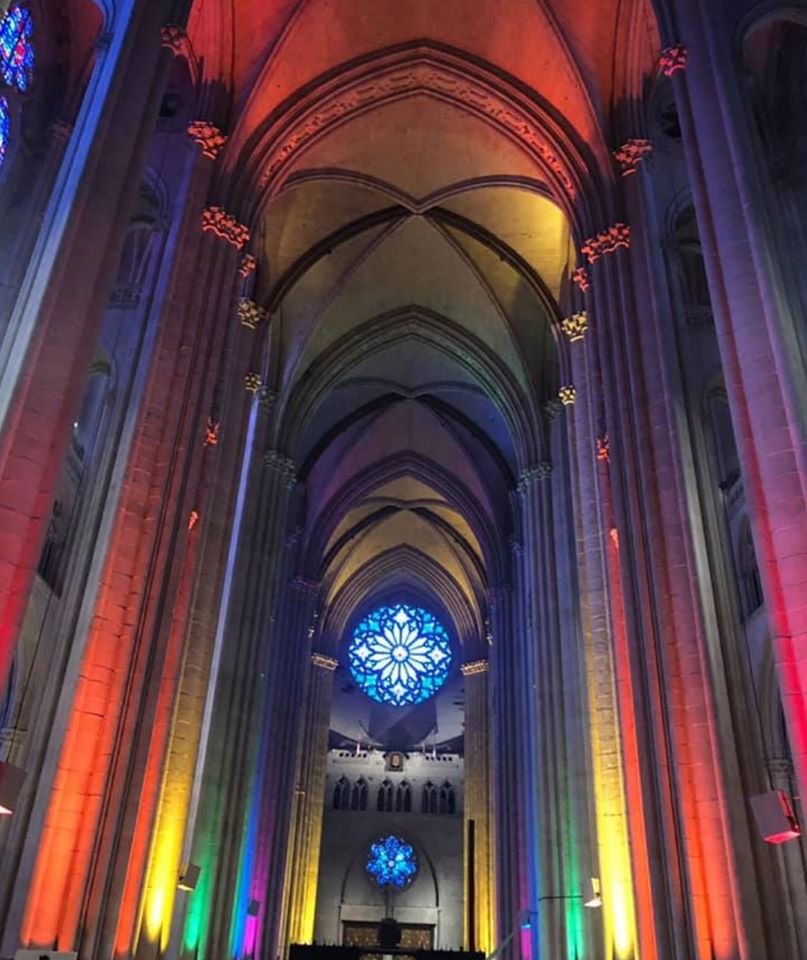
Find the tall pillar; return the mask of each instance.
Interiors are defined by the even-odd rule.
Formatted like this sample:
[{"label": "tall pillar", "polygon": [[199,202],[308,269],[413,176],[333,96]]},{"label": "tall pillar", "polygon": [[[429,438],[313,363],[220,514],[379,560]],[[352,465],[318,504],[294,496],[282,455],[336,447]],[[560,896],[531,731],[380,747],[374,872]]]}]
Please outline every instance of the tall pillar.
[{"label": "tall pillar", "polygon": [[57,942],[62,949],[72,949],[80,929],[83,944],[121,942],[129,950],[167,743],[186,636],[185,631],[197,553],[199,508],[205,497],[210,464],[202,442],[217,379],[230,373],[228,359],[238,330],[220,320],[232,311],[239,243],[206,229],[202,208],[211,172],[188,159],[190,184],[183,216],[183,239],[157,341],[88,634],[74,649],[81,663],[40,838],[30,837],[36,853],[21,935],[22,942],[40,947]]},{"label": "tall pillar", "polygon": [[291,838],[286,882],[290,898],[286,937],[288,944],[309,944],[313,941],[321,843],[324,809],[324,795],[327,767],[327,753],[333,685],[333,674],[339,662],[322,653],[312,653],[309,667],[304,719],[301,728],[301,751],[298,775],[296,781],[296,807]]},{"label": "tall pillar", "polygon": [[[495,948],[494,891],[495,877],[491,830],[490,722],[490,705],[488,683],[488,661],[480,660],[463,664],[465,716],[464,816],[466,827],[466,837],[470,836],[470,825],[473,824],[474,848],[474,861],[466,865],[466,949],[472,947],[488,955]],[[469,908],[473,894],[473,913]],[[466,844],[466,857],[471,853]],[[474,928],[469,929],[473,917]]]},{"label": "tall pillar", "polygon": [[744,102],[746,92],[737,70],[732,28],[702,0],[670,0],[670,19],[680,33],[668,38],[673,45],[662,53],[661,68],[673,79],[709,283],[720,350],[772,638],[772,644],[801,796],[807,794],[807,562],[803,548],[807,540],[807,376],[793,330],[801,309],[790,297],[775,256],[776,246],[766,224],[765,191]]},{"label": "tall pillar", "polygon": [[171,58],[170,52],[161,46],[160,28],[173,10],[173,0],[138,0],[121,6],[108,25],[107,43],[98,49],[95,67],[6,331],[0,346],[0,556],[0,683],[4,683],[45,536],[56,483],[70,438],[73,422],[119,260],[122,241],[141,176]]}]

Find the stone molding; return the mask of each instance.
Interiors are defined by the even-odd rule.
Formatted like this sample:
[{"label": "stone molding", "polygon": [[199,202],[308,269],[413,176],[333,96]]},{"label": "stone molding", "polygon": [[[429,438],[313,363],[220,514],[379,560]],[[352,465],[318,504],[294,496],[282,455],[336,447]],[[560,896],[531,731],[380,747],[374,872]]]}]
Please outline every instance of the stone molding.
[{"label": "stone molding", "polygon": [[217,206],[212,206],[205,209],[202,214],[201,226],[204,232],[211,232],[220,238],[225,240],[239,250],[243,249],[250,237],[250,232],[248,228],[239,222],[222,208]]},{"label": "stone molding", "polygon": [[632,138],[625,141],[613,154],[614,158],[620,167],[622,176],[627,177],[636,173],[640,164],[653,152],[653,144],[648,139]]},{"label": "stone molding", "polygon": [[311,653],[311,662],[313,666],[326,671],[331,672],[335,671],[339,665],[339,661],[325,654],[317,652]]},{"label": "stone molding", "polygon": [[217,127],[206,121],[197,120],[190,123],[188,127],[188,135],[192,142],[200,147],[203,156],[212,160],[216,159],[229,138]]},{"label": "stone molding", "polygon": [[588,317],[586,311],[573,314],[569,317],[562,319],[561,326],[571,343],[583,340],[588,328]]},{"label": "stone molding", "polygon": [[686,69],[689,54],[687,48],[680,44],[673,44],[663,49],[659,57],[658,64],[661,71],[665,76],[670,77],[676,73]]},{"label": "stone molding", "polygon": [[248,298],[241,298],[238,304],[237,311],[237,316],[241,325],[253,331],[256,330],[266,317],[266,310],[254,301]]},{"label": "stone molding", "polygon": [[622,222],[618,222],[585,241],[581,248],[581,252],[591,265],[604,256],[615,253],[620,248],[629,248],[631,240],[631,228]]},{"label": "stone molding", "polygon": [[515,99],[453,66],[434,63],[423,57],[415,62],[392,63],[383,71],[371,77],[365,74],[352,80],[343,77],[337,87],[323,91],[320,98],[276,144],[266,157],[259,183],[264,190],[298,152],[350,115],[368,109],[378,103],[422,90],[451,102],[460,103],[500,127],[539,158],[559,180],[569,197],[575,200],[577,191],[570,174],[544,136],[538,123]]},{"label": "stone molding", "polygon": [[487,673],[489,669],[489,662],[484,659],[483,659],[472,662],[466,663],[461,666],[461,672],[464,677],[468,677]]}]

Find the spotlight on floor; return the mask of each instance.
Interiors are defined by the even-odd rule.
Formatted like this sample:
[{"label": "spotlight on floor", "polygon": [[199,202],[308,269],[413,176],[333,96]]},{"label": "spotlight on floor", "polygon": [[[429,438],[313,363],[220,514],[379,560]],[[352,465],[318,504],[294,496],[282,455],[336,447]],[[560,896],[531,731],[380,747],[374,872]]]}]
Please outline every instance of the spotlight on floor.
[{"label": "spotlight on floor", "polygon": [[800,837],[801,830],[787,795],[781,789],[750,798],[750,803],[760,832],[765,842],[772,844],[781,844]]},{"label": "spotlight on floor", "polygon": [[200,874],[200,867],[190,862],[181,873],[177,884],[178,889],[189,892],[194,890],[197,884]]},{"label": "spotlight on floor", "polygon": [[599,878],[591,878],[590,883],[590,896],[584,902],[584,906],[588,908],[595,909],[602,907],[601,890]]},{"label": "spotlight on floor", "polygon": [[26,774],[24,770],[4,761],[0,766],[0,816],[9,816],[13,814],[20,795]]}]

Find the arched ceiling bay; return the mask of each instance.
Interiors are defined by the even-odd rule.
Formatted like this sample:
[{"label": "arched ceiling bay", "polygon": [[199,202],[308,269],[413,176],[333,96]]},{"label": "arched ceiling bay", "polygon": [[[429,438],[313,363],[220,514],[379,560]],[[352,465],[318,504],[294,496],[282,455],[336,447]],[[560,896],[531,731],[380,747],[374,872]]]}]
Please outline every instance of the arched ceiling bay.
[{"label": "arched ceiling bay", "polygon": [[588,177],[613,176],[609,116],[627,49],[639,72],[652,67],[659,45],[645,0],[599,3],[580,0],[293,0],[239,2],[237,12],[218,0],[200,0],[189,28],[196,53],[230,89],[233,106],[221,180],[254,223],[253,250],[259,260],[255,298],[269,310],[267,388],[276,395],[274,430],[278,446],[298,467],[304,574],[321,581],[327,629],[339,633],[362,602],[399,589],[434,597],[448,610],[468,656],[483,656],[486,591],[507,575],[514,489],[521,470],[544,457],[542,406],[557,393],[561,361],[557,327],[576,260],[569,224]]}]

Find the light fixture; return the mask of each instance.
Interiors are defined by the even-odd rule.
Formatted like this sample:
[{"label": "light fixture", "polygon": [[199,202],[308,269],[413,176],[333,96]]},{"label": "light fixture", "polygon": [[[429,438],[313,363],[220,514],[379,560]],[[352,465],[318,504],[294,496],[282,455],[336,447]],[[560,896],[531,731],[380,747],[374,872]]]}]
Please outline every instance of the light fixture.
[{"label": "light fixture", "polygon": [[800,837],[801,830],[787,795],[780,789],[750,798],[750,803],[762,838],[769,844],[781,844]]},{"label": "light fixture", "polygon": [[180,874],[177,886],[181,890],[189,892],[195,890],[200,874],[200,867],[190,862]]},{"label": "light fixture", "polygon": [[252,899],[249,903],[247,909],[247,915],[251,917],[257,917],[259,913],[260,909],[260,903],[257,899]]},{"label": "light fixture", "polygon": [[1,762],[0,767],[0,816],[9,816],[14,813],[25,778],[25,770],[7,762]]},{"label": "light fixture", "polygon": [[595,909],[602,907],[602,903],[600,882],[599,878],[591,878],[590,885],[591,891],[591,895],[588,899],[584,901],[584,906],[588,908]]}]

